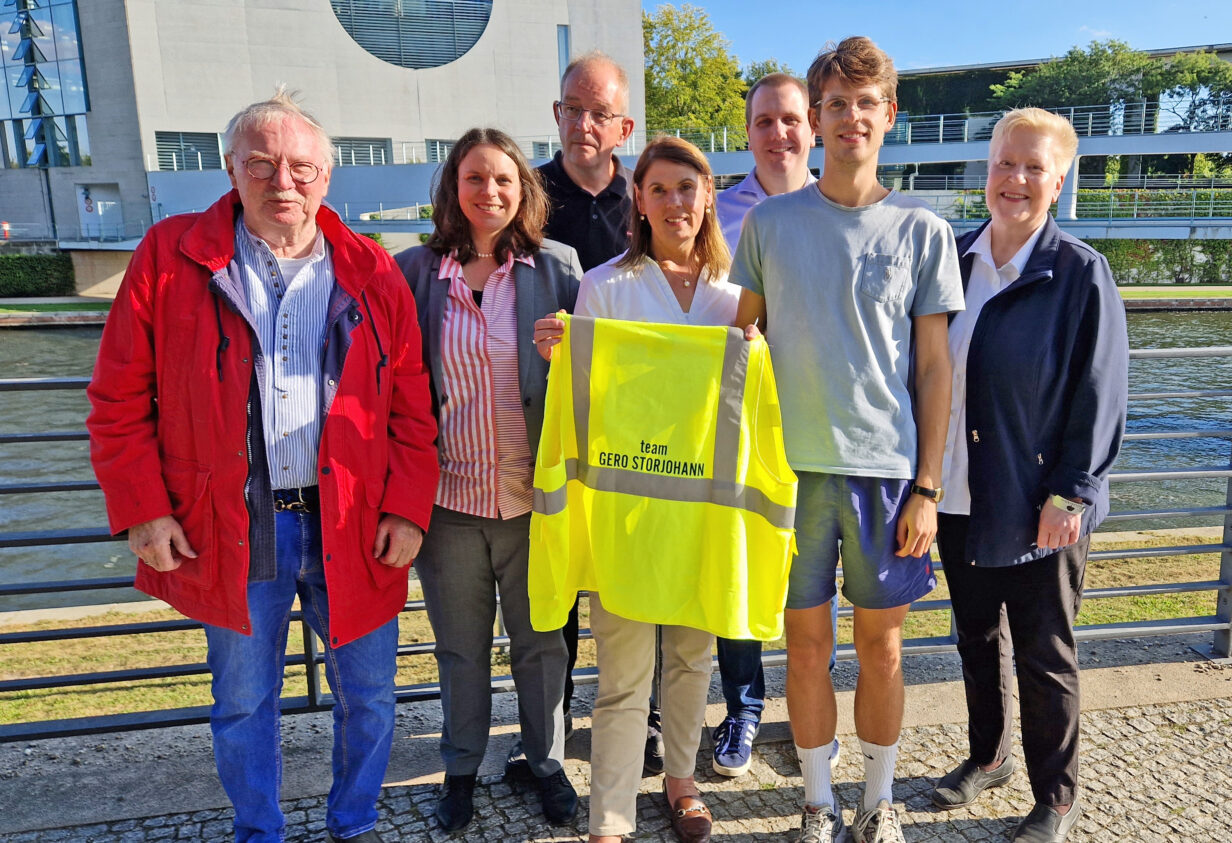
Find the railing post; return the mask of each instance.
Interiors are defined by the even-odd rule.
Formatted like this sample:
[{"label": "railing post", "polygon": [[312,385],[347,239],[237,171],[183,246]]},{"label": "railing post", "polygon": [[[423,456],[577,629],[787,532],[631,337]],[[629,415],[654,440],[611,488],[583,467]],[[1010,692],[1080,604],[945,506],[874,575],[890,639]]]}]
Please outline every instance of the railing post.
[{"label": "railing post", "polygon": [[[1225,624],[1224,628],[1215,631],[1213,635],[1213,656],[1226,659],[1232,657],[1232,550],[1225,549],[1221,554],[1220,573],[1221,589],[1217,592],[1216,617]],[[1223,536],[1223,543],[1226,548],[1232,545],[1232,510],[1225,513]],[[1228,508],[1232,509],[1232,478],[1228,478],[1226,500]],[[1232,467],[1232,451],[1230,451],[1228,467]]]},{"label": "railing post", "polygon": [[309,705],[314,707],[321,704],[321,679],[316,660],[317,652],[316,638],[306,618],[301,616],[301,628],[303,640],[303,652],[305,660],[305,676],[307,688],[307,696]]}]

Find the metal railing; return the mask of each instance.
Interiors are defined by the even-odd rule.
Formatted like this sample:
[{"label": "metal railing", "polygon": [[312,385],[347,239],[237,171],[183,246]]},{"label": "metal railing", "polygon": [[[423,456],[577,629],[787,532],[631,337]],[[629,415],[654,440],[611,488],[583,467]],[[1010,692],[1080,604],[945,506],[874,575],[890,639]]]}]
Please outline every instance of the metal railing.
[{"label": "metal railing", "polygon": [[[1082,626],[1075,631],[1079,641],[1203,632],[1213,633],[1211,653],[1224,657],[1232,656],[1232,454],[1226,465],[1113,471],[1112,483],[1151,483],[1209,478],[1226,479],[1225,503],[1219,506],[1175,506],[1154,510],[1113,512],[1107,523],[1200,517],[1222,518],[1222,539],[1216,543],[1092,551],[1090,560],[1147,559],[1193,554],[1220,553],[1218,579],[1086,589],[1085,600],[1212,591],[1216,599],[1211,615]],[[0,742],[207,722],[209,708],[202,706],[81,718],[0,725]],[[200,663],[0,680],[0,693],[30,691],[200,675],[209,672],[206,664]],[[197,621],[178,619],[28,631],[0,631],[0,646],[84,638],[101,639],[122,635],[145,635],[199,628]],[[334,702],[321,683],[323,655],[307,623],[298,612],[292,618],[302,626],[303,651],[287,658],[288,666],[304,670],[307,694],[281,699],[284,714],[326,710]],[[54,529],[0,533],[0,548],[27,548],[117,541],[104,526],[81,529]],[[0,599],[20,595],[53,595],[68,592],[130,588],[132,576],[0,584]],[[7,478],[0,485],[0,499],[7,495],[97,491],[96,482],[13,482]],[[89,384],[86,378],[0,379],[0,393],[46,390],[82,390]],[[1130,359],[1232,358],[1232,347],[1132,350]],[[1166,439],[1232,439],[1232,428],[1183,429],[1126,434],[1126,442]],[[1178,399],[1232,398],[1232,388],[1217,388],[1134,393],[1130,405]],[[0,445],[87,440],[85,430],[0,433]],[[907,639],[903,645],[904,654],[925,654],[954,650],[956,638],[949,636]],[[439,698],[438,684],[400,685],[395,691],[399,703]],[[398,657],[432,654],[433,641],[398,645]],[[948,600],[923,600],[912,605],[914,612],[949,609]],[[784,664],[785,651],[764,652],[765,665]],[[575,670],[575,682],[595,680],[594,667]],[[493,678],[493,690],[511,690],[513,681],[508,676]],[[403,612],[424,612],[424,601],[409,601]],[[855,657],[850,644],[839,646],[839,658]],[[493,649],[509,647],[504,635],[494,637]],[[839,615],[850,616],[851,609],[843,608]]]},{"label": "metal railing", "polygon": [[[1198,176],[1190,174],[1163,175],[1120,176],[1110,183],[1104,175],[1081,175],[1078,180],[1078,190],[1163,191],[1195,190],[1199,191],[1232,189],[1232,178]],[[886,171],[879,173],[879,179],[885,186],[914,191],[947,191],[984,190],[988,177],[983,173],[939,175]]]},{"label": "metal railing", "polygon": [[[1057,106],[1046,109],[1063,116],[1073,125],[1080,137],[1159,134],[1181,132],[1212,132],[1232,130],[1232,93],[1193,100],[1188,99],[1113,103],[1079,106]],[[942,114],[912,114],[901,112],[895,126],[886,136],[885,144],[920,144],[961,143],[990,140],[993,127],[1004,110]],[[743,125],[660,128],[656,127],[636,128],[625,145],[618,151],[624,155],[638,155],[648,139],[660,134],[670,134],[690,140],[705,152],[741,151],[747,148],[747,136]],[[430,163],[442,161],[452,141],[394,141],[393,163]],[[524,154],[531,160],[551,157],[561,146],[557,134],[515,137]]]},{"label": "metal railing", "polygon": [[[1232,219],[1232,190],[1191,189],[1187,190],[1105,190],[1080,192],[1076,198],[1074,220],[1130,222],[1134,221],[1153,222],[1164,220],[1187,221],[1224,221]],[[939,191],[935,193],[914,193],[913,197],[923,202],[942,218],[951,221],[981,221],[989,217],[983,190],[967,189],[958,191]]]}]

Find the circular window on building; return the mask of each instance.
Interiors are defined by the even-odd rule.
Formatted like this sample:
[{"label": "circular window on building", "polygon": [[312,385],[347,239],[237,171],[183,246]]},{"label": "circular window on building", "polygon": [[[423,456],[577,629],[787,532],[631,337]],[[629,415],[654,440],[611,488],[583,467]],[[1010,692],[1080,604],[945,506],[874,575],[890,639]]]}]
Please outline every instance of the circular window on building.
[{"label": "circular window on building", "polygon": [[384,61],[404,68],[417,69],[436,67],[456,60],[472,48],[486,29],[492,10],[493,0],[330,0],[333,12],[349,35],[368,52]]}]

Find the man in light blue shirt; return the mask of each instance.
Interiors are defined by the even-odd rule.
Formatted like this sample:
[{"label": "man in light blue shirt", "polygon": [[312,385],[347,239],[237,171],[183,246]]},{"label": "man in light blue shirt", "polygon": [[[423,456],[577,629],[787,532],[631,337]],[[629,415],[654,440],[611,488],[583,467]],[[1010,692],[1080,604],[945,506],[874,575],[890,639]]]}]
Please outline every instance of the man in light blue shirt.
[{"label": "man in light blue shirt", "polygon": [[720,225],[730,251],[735,252],[744,218],[748,211],[768,197],[790,192],[817,181],[808,168],[808,153],[814,145],[814,137],[809,123],[807,89],[802,81],[784,73],[774,73],[757,80],[746,95],[746,130],[756,166],[740,183],[721,192],[716,201]]},{"label": "man in light blue shirt", "polygon": [[729,279],[744,288],[736,320],[750,336],[764,330],[775,361],[787,456],[799,480],[795,525],[799,553],[793,562],[785,611],[788,713],[805,784],[799,843],[828,843],[849,838],[833,789],[828,761],[837,726],[837,704],[826,661],[833,650],[832,602],[841,547],[843,593],[853,605],[853,642],[861,665],[854,712],[867,783],[852,830],[857,843],[902,843],[904,838],[891,793],[904,705],[900,634],[909,605],[936,586],[928,549],[936,532],[942,457],[950,405],[950,369],[947,336],[948,313],[962,309],[962,287],[952,230],[921,203],[880,186],[877,178],[878,152],[895,120],[897,74],[889,57],[867,38],[852,37],[824,48],[807,72],[811,126],[824,145],[825,163],[818,184],[765,200],[747,214]]}]

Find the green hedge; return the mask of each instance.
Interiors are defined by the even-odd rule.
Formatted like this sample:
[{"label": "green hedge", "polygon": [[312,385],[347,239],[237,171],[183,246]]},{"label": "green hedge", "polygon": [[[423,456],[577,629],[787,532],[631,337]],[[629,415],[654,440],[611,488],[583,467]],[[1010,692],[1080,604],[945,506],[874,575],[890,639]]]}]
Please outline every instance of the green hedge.
[{"label": "green hedge", "polygon": [[1092,239],[1087,242],[1107,257],[1115,279],[1121,284],[1144,283],[1163,283],[1224,284],[1232,283],[1232,241],[1211,239],[1142,240],[1125,239]]},{"label": "green hedge", "polygon": [[50,255],[46,254],[26,255],[22,254],[8,255],[0,254],[0,297],[70,296],[75,293],[75,282],[72,261],[67,254]]}]

